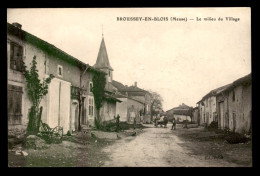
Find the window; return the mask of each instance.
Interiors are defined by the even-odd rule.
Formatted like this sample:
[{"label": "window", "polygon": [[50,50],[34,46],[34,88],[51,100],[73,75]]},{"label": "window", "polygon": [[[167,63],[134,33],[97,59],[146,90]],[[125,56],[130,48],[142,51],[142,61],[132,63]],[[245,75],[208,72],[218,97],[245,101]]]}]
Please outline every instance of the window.
[{"label": "window", "polygon": [[63,67],[60,65],[58,65],[58,76],[63,77]]},{"label": "window", "polygon": [[94,114],[94,101],[93,97],[89,97],[89,106],[88,104],[89,110],[89,116],[93,116]]},{"label": "window", "polygon": [[89,84],[89,91],[92,92],[93,90],[93,83],[91,81]]},{"label": "window", "polygon": [[111,75],[110,70],[109,72],[109,78]]},{"label": "window", "polygon": [[23,61],[23,47],[13,42],[11,42],[10,45],[10,68],[17,71],[22,71]]},{"label": "window", "polygon": [[22,110],[22,93],[23,95],[22,87],[12,85],[8,85],[8,123],[11,124],[21,124]]}]

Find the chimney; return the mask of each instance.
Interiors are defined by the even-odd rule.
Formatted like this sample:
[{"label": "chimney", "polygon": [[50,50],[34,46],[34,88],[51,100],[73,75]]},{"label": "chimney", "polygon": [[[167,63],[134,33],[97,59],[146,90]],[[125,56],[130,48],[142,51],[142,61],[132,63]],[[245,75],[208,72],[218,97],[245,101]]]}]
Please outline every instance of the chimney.
[{"label": "chimney", "polygon": [[12,25],[20,29],[22,28],[22,25],[18,23],[14,22],[16,23],[12,23]]},{"label": "chimney", "polygon": [[135,87],[137,87],[137,82],[135,82]]}]

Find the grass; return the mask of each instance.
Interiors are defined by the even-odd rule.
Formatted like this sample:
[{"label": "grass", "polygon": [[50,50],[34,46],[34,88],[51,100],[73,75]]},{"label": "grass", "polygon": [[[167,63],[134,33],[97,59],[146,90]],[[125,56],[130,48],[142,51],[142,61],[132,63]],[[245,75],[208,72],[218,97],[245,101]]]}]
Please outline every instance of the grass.
[{"label": "grass", "polygon": [[108,140],[91,138],[88,134],[80,133],[75,136],[68,136],[64,138],[64,142],[60,144],[51,144],[50,148],[41,150],[24,149],[29,155],[25,157],[23,156],[17,156],[14,152],[8,151],[8,163],[9,167],[99,167],[103,165],[103,161],[107,159],[106,155],[102,154],[102,149],[107,146],[112,144],[114,142]]},{"label": "grass", "polygon": [[225,135],[223,134],[217,134],[213,131],[208,131],[207,129],[201,128],[196,128],[188,129],[178,128],[174,132],[177,136],[188,142],[187,142],[180,144],[182,146],[192,151],[193,155],[203,155],[207,158],[215,158],[222,159],[229,162],[235,163],[239,165],[244,167],[248,167],[252,166],[252,145],[250,141],[248,143],[238,144],[230,144],[225,141]]}]

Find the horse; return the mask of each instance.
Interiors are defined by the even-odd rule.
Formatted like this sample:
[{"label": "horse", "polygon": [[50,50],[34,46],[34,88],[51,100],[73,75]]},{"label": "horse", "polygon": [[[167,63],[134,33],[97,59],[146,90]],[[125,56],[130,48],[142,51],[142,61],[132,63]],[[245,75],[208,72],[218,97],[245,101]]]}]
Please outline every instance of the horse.
[{"label": "horse", "polygon": [[154,121],[155,123],[156,128],[158,126],[159,124],[161,128],[163,124],[165,129],[166,127],[168,122],[168,118],[166,115],[163,119],[163,121],[158,121],[161,119],[158,117],[156,117]]}]

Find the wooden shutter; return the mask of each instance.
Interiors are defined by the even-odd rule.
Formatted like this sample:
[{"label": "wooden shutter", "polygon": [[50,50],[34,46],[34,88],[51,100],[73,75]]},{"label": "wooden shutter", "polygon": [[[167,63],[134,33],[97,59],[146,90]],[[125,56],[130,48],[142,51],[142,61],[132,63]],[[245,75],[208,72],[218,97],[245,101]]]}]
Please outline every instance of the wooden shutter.
[{"label": "wooden shutter", "polygon": [[8,85],[8,123],[11,124],[21,124],[22,110],[22,93],[23,95],[22,87],[12,85]]}]

